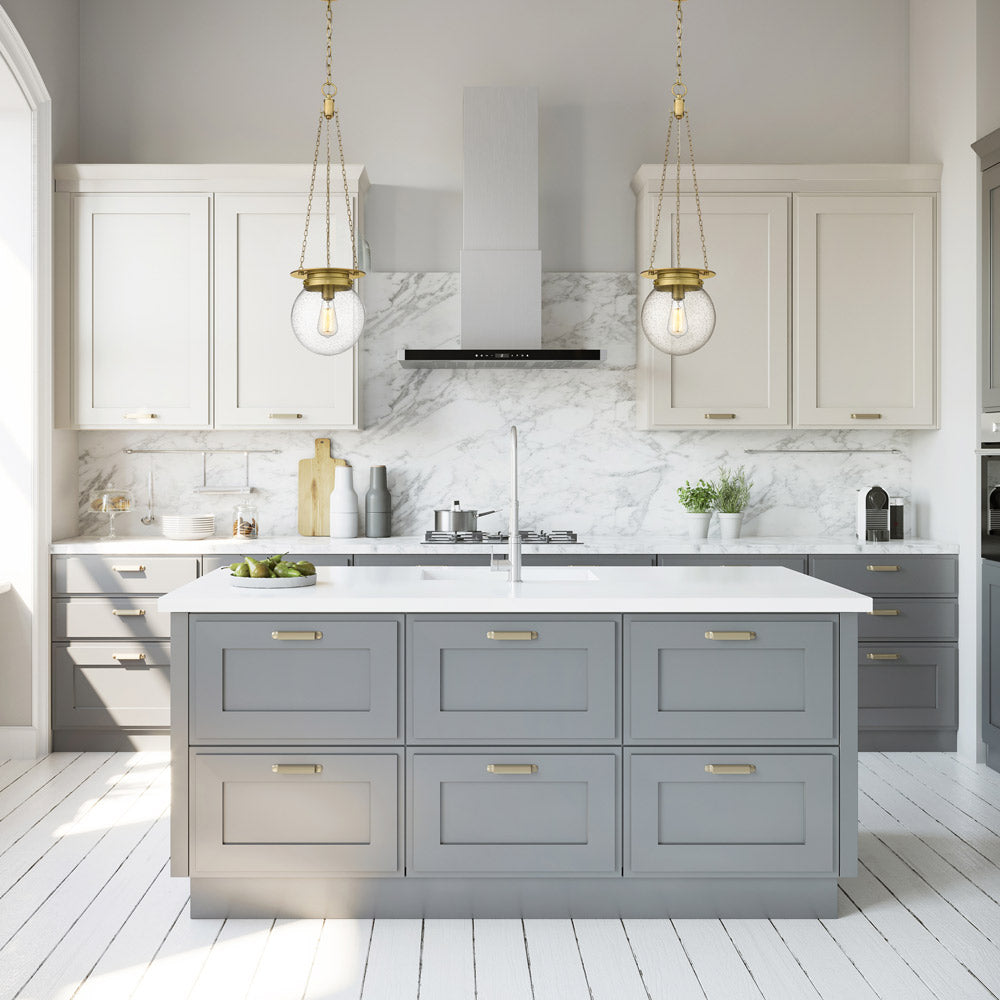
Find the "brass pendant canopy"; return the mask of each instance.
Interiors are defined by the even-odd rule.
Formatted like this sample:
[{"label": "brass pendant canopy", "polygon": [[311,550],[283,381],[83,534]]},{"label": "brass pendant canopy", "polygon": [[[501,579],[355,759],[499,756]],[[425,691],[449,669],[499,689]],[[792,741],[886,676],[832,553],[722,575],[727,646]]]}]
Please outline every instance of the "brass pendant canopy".
[{"label": "brass pendant canopy", "polygon": [[[677,355],[688,354],[704,346],[714,331],[715,311],[710,298],[703,288],[704,281],[716,275],[709,267],[694,156],[692,131],[686,104],[687,89],[682,78],[682,0],[676,0],[676,77],[671,89],[672,107],[669,119],[649,267],[641,275],[653,280],[653,287],[642,308],[641,323],[644,334],[655,348],[665,353]],[[686,267],[681,265],[681,164],[682,160],[681,125],[686,126],[688,155],[692,177],[703,260],[703,268]],[[673,256],[673,266],[665,268],[654,267],[664,195],[676,122],[676,169]]]}]

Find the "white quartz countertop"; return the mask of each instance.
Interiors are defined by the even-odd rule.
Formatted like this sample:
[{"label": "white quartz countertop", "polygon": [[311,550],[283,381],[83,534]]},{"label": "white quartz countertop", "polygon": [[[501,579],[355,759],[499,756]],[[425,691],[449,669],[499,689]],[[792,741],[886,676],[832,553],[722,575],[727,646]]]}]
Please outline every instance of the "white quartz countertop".
[{"label": "white quartz countertop", "polygon": [[[272,553],[389,554],[427,555],[487,553],[494,549],[506,551],[507,545],[465,544],[425,545],[422,536],[338,539],[326,537],[274,536],[250,540],[217,537],[195,541],[178,541],[152,534],[107,540],[89,535],[65,539],[53,543],[49,550],[54,554],[235,554]],[[799,536],[749,537],[727,542],[714,539],[697,542],[682,537],[641,536],[588,536],[576,544],[522,545],[522,552],[533,554],[543,553],[581,556],[582,562],[588,554],[661,554],[667,555],[720,554],[855,554],[859,553],[910,554],[957,554],[959,546],[952,542],[915,539],[878,543],[864,543],[850,537],[819,537]]]},{"label": "white quartz countertop", "polygon": [[163,596],[158,602],[160,611],[188,613],[648,613],[660,614],[687,613],[761,614],[782,613],[846,613],[871,611],[872,599],[783,567],[698,567],[524,567],[524,582],[511,585],[505,572],[495,572],[486,567],[367,567],[359,568],[319,567],[316,586],[281,590],[255,590],[233,587],[227,567],[216,570]]}]

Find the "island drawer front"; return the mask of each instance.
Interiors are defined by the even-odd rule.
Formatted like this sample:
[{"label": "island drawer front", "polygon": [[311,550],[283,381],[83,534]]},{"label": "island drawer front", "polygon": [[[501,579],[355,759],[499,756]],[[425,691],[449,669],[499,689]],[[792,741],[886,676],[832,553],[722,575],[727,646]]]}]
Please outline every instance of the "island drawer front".
[{"label": "island drawer front", "polygon": [[[696,753],[649,754],[631,751],[626,759],[628,803],[626,875],[706,873],[740,875],[791,873],[836,874],[836,758],[834,754],[784,754],[715,752],[708,750]],[[708,766],[735,768],[737,773],[708,773]]]},{"label": "island drawer front", "polygon": [[194,621],[191,634],[190,742],[347,743],[362,741],[395,742],[401,738],[399,691],[401,684],[401,623],[400,619],[362,620],[314,616],[301,620],[283,616]]},{"label": "island drawer front", "polygon": [[414,743],[437,743],[450,740],[468,743],[554,743],[611,742],[618,739],[618,690],[619,684],[618,619],[558,620],[538,618],[512,620],[484,617],[462,620],[414,619],[410,624],[408,662],[412,707],[408,740]]},{"label": "island drawer front", "polygon": [[574,874],[618,876],[621,868],[617,836],[620,795],[618,752],[585,754],[524,751],[513,753],[508,749],[474,754],[411,751],[408,782],[410,847],[407,874],[545,875]]},{"label": "island drawer front", "polygon": [[904,596],[958,596],[958,560],[953,555],[898,555],[874,552],[857,556],[810,556],[810,575],[852,590],[874,597],[899,595]]},{"label": "island drawer front", "polygon": [[640,741],[770,742],[775,740],[836,741],[836,640],[834,624],[829,621],[777,621],[707,618],[703,620],[626,620],[627,704],[626,739]]},{"label": "island drawer front", "polygon": [[[958,723],[958,686],[957,651],[955,646],[930,644],[900,645],[859,645],[859,722],[862,729],[956,728]],[[873,661],[869,655],[880,657]]]},{"label": "island drawer front", "polygon": [[874,600],[874,613],[863,613],[859,615],[859,637],[861,641],[932,641],[945,642],[957,640],[958,620],[958,605],[954,599],[883,599]]},{"label": "island drawer front", "polygon": [[308,875],[369,873],[400,874],[400,827],[401,751],[358,754],[282,750],[256,753],[194,752],[191,761],[191,789],[192,875]]},{"label": "island drawer front", "polygon": [[53,639],[170,639],[170,614],[157,611],[157,598],[129,598],[75,597],[67,599],[55,599],[52,603],[52,627]]},{"label": "island drawer front", "polygon": [[789,554],[779,555],[745,554],[661,555],[657,556],[657,566],[781,566],[806,574],[807,560],[806,555]]},{"label": "island drawer front", "polygon": [[52,697],[53,725],[59,728],[111,729],[123,726],[150,728],[170,725],[170,642],[130,642],[106,643],[82,642],[52,647]]},{"label": "island drawer front", "polygon": [[152,556],[56,555],[52,559],[53,594],[163,594],[198,578],[198,557],[164,556]]}]

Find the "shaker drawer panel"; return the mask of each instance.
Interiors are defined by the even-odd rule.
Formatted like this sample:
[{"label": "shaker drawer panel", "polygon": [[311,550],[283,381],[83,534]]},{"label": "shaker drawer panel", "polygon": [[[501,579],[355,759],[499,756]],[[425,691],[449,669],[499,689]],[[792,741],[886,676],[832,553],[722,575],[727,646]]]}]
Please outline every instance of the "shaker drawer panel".
[{"label": "shaker drawer panel", "polygon": [[[700,753],[654,754],[631,752],[628,756],[628,844],[627,872],[635,874],[720,873],[738,874],[795,873],[836,874],[835,756],[831,754],[776,754],[715,752],[708,750]],[[720,769],[714,774],[706,767]]]},{"label": "shaker drawer panel", "polygon": [[162,556],[146,556],[58,555],[52,557],[53,594],[162,594],[194,580],[198,575],[198,557]]},{"label": "shaker drawer panel", "polygon": [[134,643],[124,642],[113,644],[83,643],[53,647],[53,723],[59,728],[167,727],[170,720],[170,648],[167,642]]},{"label": "shaker drawer panel", "polygon": [[484,617],[468,620],[416,619],[410,623],[409,681],[413,698],[408,738],[414,743],[456,740],[481,743],[524,742],[611,742],[617,738],[619,660],[616,619],[556,620],[542,618],[510,620]]},{"label": "shaker drawer panel", "polygon": [[303,620],[277,617],[239,620],[196,619],[193,626],[190,707],[191,738],[193,742],[228,741],[253,742],[320,742],[395,741],[400,738],[399,701],[401,624],[397,619],[363,620],[312,616]]},{"label": "shaker drawer panel", "polygon": [[157,611],[157,598],[73,598],[52,601],[52,630],[54,639],[168,639],[170,634],[170,617],[168,613]]},{"label": "shaker drawer panel", "polygon": [[415,752],[411,756],[409,785],[411,845],[408,874],[559,874],[618,875],[620,866],[617,847],[618,785],[618,757],[615,752],[578,754],[510,750],[478,754]]},{"label": "shaker drawer panel", "polygon": [[834,741],[836,737],[836,650],[834,623],[825,621],[798,622],[737,619],[686,621],[626,620],[628,676],[626,699],[628,704],[627,739],[638,741],[684,741],[739,742],[787,740]]},{"label": "shaker drawer panel", "polygon": [[810,575],[860,593],[874,597],[895,595],[930,596],[956,596],[958,592],[958,561],[954,555],[894,555],[886,553],[874,553],[858,556],[810,556]]},{"label": "shaker drawer panel", "polygon": [[917,645],[859,645],[859,721],[861,729],[916,728],[956,728],[958,723],[958,690],[957,651],[954,645],[921,644]]},{"label": "shaker drawer panel", "polygon": [[874,600],[874,612],[859,614],[859,638],[863,641],[932,641],[945,642],[957,640],[958,622],[958,606],[956,600],[912,599],[889,599]]},{"label": "shaker drawer panel", "polygon": [[363,873],[393,874],[399,872],[401,759],[399,753],[338,754],[305,750],[298,752],[225,753],[201,752],[192,754],[192,875],[346,874]]}]

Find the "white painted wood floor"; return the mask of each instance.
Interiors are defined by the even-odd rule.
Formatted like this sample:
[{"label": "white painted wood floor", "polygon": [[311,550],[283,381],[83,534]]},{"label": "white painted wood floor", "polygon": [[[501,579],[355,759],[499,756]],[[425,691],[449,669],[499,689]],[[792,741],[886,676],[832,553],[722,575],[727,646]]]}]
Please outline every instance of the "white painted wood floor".
[{"label": "white painted wood floor", "polygon": [[58,753],[37,761],[0,763],[0,999],[61,1000],[183,1000],[714,1000],[988,1000],[1000,994],[1000,775],[947,754],[861,754],[860,876],[842,881],[839,920],[755,920],[190,920],[186,880],[167,876],[169,775],[166,754]]}]

